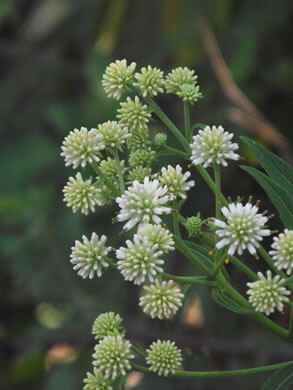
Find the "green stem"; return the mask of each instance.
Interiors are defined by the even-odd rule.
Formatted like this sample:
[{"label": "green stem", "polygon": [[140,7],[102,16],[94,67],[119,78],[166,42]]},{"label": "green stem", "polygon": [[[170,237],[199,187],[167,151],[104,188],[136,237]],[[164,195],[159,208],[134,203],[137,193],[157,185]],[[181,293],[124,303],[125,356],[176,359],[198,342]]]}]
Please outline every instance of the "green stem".
[{"label": "green stem", "polygon": [[255,281],[259,279],[256,273],[253,271],[248,267],[240,260],[234,256],[229,257],[229,258],[232,264],[234,265],[244,273],[252,280]]},{"label": "green stem", "polygon": [[168,146],[165,146],[164,148],[165,150],[170,152],[170,154],[177,155],[177,156],[185,159],[188,160],[190,159],[190,156],[186,153],[182,151],[176,149]]},{"label": "green stem", "polygon": [[181,237],[179,225],[179,212],[176,198],[173,202],[173,224],[174,234],[180,238],[181,240]]},{"label": "green stem", "polygon": [[119,158],[118,151],[119,150],[115,149],[114,154],[114,158],[118,175],[119,180],[119,184],[121,193],[122,195],[125,191],[125,185],[122,171],[121,166],[120,160]]},{"label": "green stem", "polygon": [[214,166],[215,184],[215,190],[216,208],[216,218],[219,219],[220,219],[221,215],[221,203],[220,199],[221,191],[221,175],[220,166],[219,164],[215,164]]},{"label": "green stem", "polygon": [[186,101],[184,101],[184,113],[185,131],[186,137],[189,143],[191,143],[192,139],[192,132],[190,124],[190,103]]},{"label": "green stem", "polygon": [[227,253],[226,250],[219,260],[217,260],[215,265],[213,273],[213,277],[216,277],[217,275],[224,263],[226,258],[227,258]]},{"label": "green stem", "polygon": [[119,195],[119,191],[117,189],[109,180],[103,173],[100,169],[96,163],[90,163],[91,166],[98,176],[100,176],[103,181],[108,187],[108,188],[112,190],[115,195]]},{"label": "green stem", "polygon": [[202,262],[199,259],[182,240],[180,237],[176,236],[174,236],[174,240],[176,245],[176,248],[183,254],[194,264],[204,273],[210,276],[211,276],[211,272],[209,268]]},{"label": "green stem", "polygon": [[[201,165],[197,165],[196,167],[198,171],[207,184],[214,193],[216,192],[216,186],[213,180],[205,168]],[[220,200],[223,205],[227,206],[228,204],[228,202],[222,193],[220,193]]]},{"label": "green stem", "polygon": [[137,346],[133,345],[132,344],[131,348],[133,351],[134,352],[138,355],[144,358],[145,358],[147,354],[146,353],[143,349]]},{"label": "green stem", "polygon": [[151,97],[148,96],[144,98],[146,101],[155,113],[160,119],[169,129],[188,153],[190,153],[190,147],[188,142],[181,132],[167,116],[156,103]]},{"label": "green stem", "polygon": [[214,287],[218,284],[215,281],[207,280],[206,277],[201,277],[177,276],[166,273],[162,273],[161,276],[162,274],[163,279],[172,280],[182,284],[193,284],[207,286]]},{"label": "green stem", "polygon": [[[196,377],[207,378],[226,377],[246,375],[257,374],[271,371],[275,371],[293,362],[293,361],[288,361],[288,362],[258,367],[243,369],[238,370],[218,371],[208,371],[204,372],[198,371],[178,371],[173,374],[168,375],[170,376],[175,377]],[[146,367],[133,363],[132,362],[132,367],[137,371],[153,374],[151,370]]]}]

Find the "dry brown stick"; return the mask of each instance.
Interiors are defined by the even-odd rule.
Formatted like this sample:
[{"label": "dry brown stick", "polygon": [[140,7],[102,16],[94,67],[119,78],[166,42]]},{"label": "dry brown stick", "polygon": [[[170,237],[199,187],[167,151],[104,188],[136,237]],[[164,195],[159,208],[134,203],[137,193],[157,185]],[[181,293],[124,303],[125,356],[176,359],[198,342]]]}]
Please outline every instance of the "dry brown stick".
[{"label": "dry brown stick", "polygon": [[213,69],[223,90],[224,94],[239,108],[232,108],[229,112],[229,119],[232,121],[249,129],[263,138],[270,144],[277,149],[282,156],[287,160],[291,160],[288,146],[288,142],[284,136],[279,133],[269,121],[265,119],[263,115],[238,87],[233,80],[218,46],[213,33],[207,22],[201,17],[199,20],[199,27],[203,43]]}]

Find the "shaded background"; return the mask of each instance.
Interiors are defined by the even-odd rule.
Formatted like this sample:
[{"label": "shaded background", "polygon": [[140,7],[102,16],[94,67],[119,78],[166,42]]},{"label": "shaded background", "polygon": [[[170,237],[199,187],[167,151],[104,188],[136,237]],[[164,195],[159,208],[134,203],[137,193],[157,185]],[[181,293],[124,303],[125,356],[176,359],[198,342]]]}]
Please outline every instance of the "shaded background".
[{"label": "shaded background", "polygon": [[[174,339],[185,351],[186,369],[201,370],[233,369],[292,360],[292,348],[254,323],[249,318],[231,313],[217,306],[203,287],[194,288],[184,310],[173,321],[149,321],[138,308],[139,288],[124,282],[116,271],[108,272],[100,279],[85,282],[75,274],[69,262],[70,246],[83,235],[92,233],[114,235],[113,246],[122,244],[118,234],[120,226],[111,224],[110,212],[115,214],[116,208],[104,208],[87,217],[72,214],[62,201],[62,189],[73,170],[65,168],[59,152],[62,141],[72,128],[94,127],[99,123],[114,118],[118,103],[107,99],[101,87],[101,78],[105,68],[112,60],[125,58],[138,63],[138,68],[150,64],[167,71],[177,66],[188,66],[196,70],[204,97],[192,110],[192,123],[223,124],[225,128],[239,135],[249,134],[291,163],[293,71],[292,61],[293,5],[292,0],[223,0],[219,1],[155,0],[1,0],[0,5],[0,115],[1,137],[0,172],[0,242],[1,264],[0,287],[0,385],[2,390],[34,390],[81,389],[86,372],[91,370],[91,356],[94,344],[91,334],[91,324],[100,312],[113,310],[124,316],[128,337],[147,346],[157,337]],[[268,374],[251,377],[210,380],[165,380],[155,377],[132,377],[137,389],[233,389],[259,389]],[[263,201],[261,208],[275,211],[260,189],[235,163],[224,172],[224,193],[232,196],[252,194]],[[196,189],[185,209],[186,214],[195,215],[200,209],[203,217],[211,216],[214,200],[203,182],[196,176]],[[156,99],[178,125],[182,125],[182,104],[173,96],[162,96]],[[190,270],[181,257],[172,257],[169,266],[174,273],[187,274]],[[232,266],[227,267],[240,291],[244,291],[246,280]],[[246,258],[247,263],[259,271],[266,268],[253,258]],[[287,325],[288,313],[274,317],[280,324]],[[256,163],[242,145],[242,151],[251,165]],[[272,228],[281,229],[278,218],[271,220]],[[158,124],[153,122],[152,131],[158,131]],[[249,100],[237,90],[237,85]],[[221,53],[227,66],[222,62]]]}]

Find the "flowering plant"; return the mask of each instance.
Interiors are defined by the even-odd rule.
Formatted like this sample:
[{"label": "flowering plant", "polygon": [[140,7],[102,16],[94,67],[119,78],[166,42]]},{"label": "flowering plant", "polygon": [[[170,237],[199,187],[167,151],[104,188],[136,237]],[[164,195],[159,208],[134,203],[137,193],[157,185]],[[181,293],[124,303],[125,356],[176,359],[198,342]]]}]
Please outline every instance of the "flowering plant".
[{"label": "flowering plant", "polygon": [[[125,241],[121,234],[122,246],[117,249],[107,245],[107,237],[93,232],[90,238],[85,236],[72,247],[71,262],[82,278],[100,277],[112,268],[117,268],[125,280],[144,287],[139,303],[145,314],[153,318],[168,319],[176,314],[193,285],[203,285],[211,290],[211,295],[218,304],[234,312],[248,315],[270,331],[289,341],[293,339],[293,302],[289,299],[293,291],[293,169],[273,154],[247,138],[243,140],[265,170],[266,174],[249,167],[243,167],[265,190],[279,212],[285,227],[283,232],[273,238],[272,250],[267,252],[262,245],[263,238],[273,234],[269,227],[269,217],[261,209],[259,204],[245,203],[239,199],[228,202],[221,191],[221,167],[226,167],[229,161],[239,161],[238,144],[232,141],[234,135],[220,126],[197,125],[190,127],[190,106],[203,97],[193,70],[181,67],[174,69],[165,77],[162,71],[149,65],[136,72],[136,64],[118,60],[106,68],[102,83],[108,97],[121,101],[115,121],[108,121],[89,130],[84,127],[70,132],[63,142],[62,152],[66,165],[78,169],[88,165],[93,169],[94,177],[85,179],[80,172],[70,178],[64,189],[64,200],[74,213],[79,211],[86,215],[101,207],[112,203],[119,210],[114,222],[122,224],[122,233],[129,231],[133,238]],[[184,371],[182,351],[170,340],[156,340],[145,350],[127,340],[120,315],[111,312],[98,315],[93,327],[93,333],[98,341],[93,356],[93,373],[88,373],[83,390],[111,389],[132,370],[156,373],[163,376],[179,376],[210,377],[240,375],[277,370],[277,379],[292,371],[292,362],[235,371],[212,372]],[[173,156],[189,162],[189,167],[194,166],[215,195],[215,214],[203,221],[199,215],[184,216],[180,210],[194,187],[197,192],[196,180],[190,180],[192,172],[183,170],[181,165],[167,165],[155,170],[153,162],[159,162],[161,156]],[[181,132],[159,107],[153,98],[164,92],[177,95],[183,102],[185,133]],[[178,251],[201,272],[201,277],[170,275],[163,270],[169,251]],[[229,261],[248,278],[246,297],[240,294],[233,286],[225,266]],[[168,136],[164,131],[151,137],[148,124],[156,115],[178,141],[178,148],[168,147]],[[265,260],[269,268],[265,275],[260,272],[256,273],[239,258],[246,251]],[[291,309],[291,318],[287,330],[269,318],[270,313]],[[173,227],[167,224],[166,215],[172,215]],[[182,228],[188,233],[189,240],[183,239]],[[213,177],[208,173],[207,168],[213,169]],[[148,367],[136,360],[142,359]]]}]

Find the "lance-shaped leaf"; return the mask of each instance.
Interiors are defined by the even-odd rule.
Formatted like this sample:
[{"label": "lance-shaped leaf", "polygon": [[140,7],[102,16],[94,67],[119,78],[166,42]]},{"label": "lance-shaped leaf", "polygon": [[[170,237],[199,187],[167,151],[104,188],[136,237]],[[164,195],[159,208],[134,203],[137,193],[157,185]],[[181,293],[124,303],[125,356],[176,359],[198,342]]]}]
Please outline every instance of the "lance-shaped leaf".
[{"label": "lance-shaped leaf", "polygon": [[267,381],[264,385],[262,389],[263,390],[287,390],[291,389],[290,385],[293,385],[293,363],[289,363],[289,364],[283,367],[273,374]]}]

